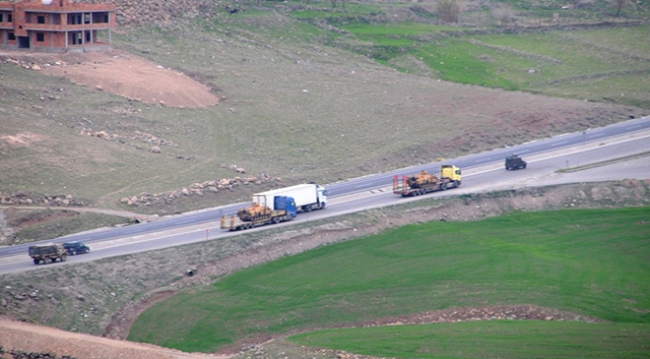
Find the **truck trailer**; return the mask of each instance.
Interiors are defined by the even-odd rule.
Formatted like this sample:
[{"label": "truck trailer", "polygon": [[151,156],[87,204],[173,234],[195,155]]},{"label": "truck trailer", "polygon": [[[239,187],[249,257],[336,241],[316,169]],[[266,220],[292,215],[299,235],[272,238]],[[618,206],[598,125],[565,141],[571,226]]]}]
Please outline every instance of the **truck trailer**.
[{"label": "truck trailer", "polygon": [[297,213],[295,201],[291,196],[276,196],[265,196],[261,198],[270,202],[257,202],[254,196],[251,206],[239,210],[236,215],[228,217],[224,215],[221,219],[221,229],[225,229],[231,231],[242,230],[273,223],[273,224],[291,220],[295,218]]},{"label": "truck trailer", "polygon": [[252,201],[268,207],[272,210],[275,209],[273,205],[275,196],[285,196],[292,197],[295,201],[297,212],[308,212],[319,209],[325,209],[327,202],[327,190],[322,186],[315,184],[302,184],[298,185],[252,194]]},{"label": "truck trailer", "polygon": [[421,195],[436,191],[443,191],[452,188],[458,188],[461,184],[461,172],[460,168],[450,165],[441,165],[439,176],[427,173],[424,169],[421,173],[402,177],[401,181],[396,174],[393,179],[393,193],[405,197]]}]

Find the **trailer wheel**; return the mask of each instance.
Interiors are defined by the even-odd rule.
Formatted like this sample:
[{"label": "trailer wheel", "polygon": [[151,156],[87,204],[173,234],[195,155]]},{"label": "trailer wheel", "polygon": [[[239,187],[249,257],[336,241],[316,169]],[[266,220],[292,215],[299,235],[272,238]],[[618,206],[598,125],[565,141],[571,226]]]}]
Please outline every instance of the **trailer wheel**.
[{"label": "trailer wheel", "polygon": [[279,223],[280,222],[280,218],[279,217],[276,217],[272,218],[272,223],[275,224]]},{"label": "trailer wheel", "polygon": [[307,212],[311,212],[312,208],[311,205],[306,205],[308,206],[303,206],[303,211]]},{"label": "trailer wheel", "polygon": [[40,260],[36,258],[34,258],[33,261],[35,265],[38,265],[40,262]]}]

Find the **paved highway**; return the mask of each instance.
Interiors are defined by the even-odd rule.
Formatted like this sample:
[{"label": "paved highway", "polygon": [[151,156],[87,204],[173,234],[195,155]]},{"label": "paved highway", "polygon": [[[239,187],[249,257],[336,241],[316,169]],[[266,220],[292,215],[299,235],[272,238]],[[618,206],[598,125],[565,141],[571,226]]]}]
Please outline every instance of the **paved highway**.
[{"label": "paved highway", "polygon": [[[464,193],[546,184],[620,179],[620,171],[610,171],[589,170],[576,173],[557,174],[555,170],[650,151],[650,116],[643,118],[578,133],[568,134],[520,145],[462,157],[442,163],[451,163],[463,169],[463,185],[459,189],[427,195],[433,196],[458,195]],[[222,214],[231,214],[248,203],[239,203],[175,216],[162,218],[158,221],[73,235],[43,242],[59,242],[79,240],[89,244],[93,250],[90,254],[68,258],[68,263],[94,260],[100,258],[144,251],[240,234],[242,232],[228,232],[220,230],[218,220]],[[424,170],[437,174],[440,163],[423,164],[386,173],[371,175],[338,183],[327,185],[330,201],[327,209],[299,215],[294,221],[274,226],[290,225],[297,222],[306,221],[422,198],[407,199],[394,196],[389,189],[393,176],[414,173]],[[0,248],[0,274],[5,273],[47,267],[33,265],[26,253],[30,244]],[[624,178],[650,178],[650,155],[630,162]],[[517,171],[504,171],[503,166],[504,157],[515,152],[529,161],[529,169]],[[264,230],[269,226],[252,229],[245,232]]]}]

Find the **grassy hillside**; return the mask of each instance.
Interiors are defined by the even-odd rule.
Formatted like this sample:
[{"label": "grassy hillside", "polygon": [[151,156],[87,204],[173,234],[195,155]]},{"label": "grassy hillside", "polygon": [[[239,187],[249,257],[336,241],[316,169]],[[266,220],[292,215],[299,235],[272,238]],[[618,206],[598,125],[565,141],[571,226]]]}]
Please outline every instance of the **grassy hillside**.
[{"label": "grassy hillside", "polygon": [[[241,271],[217,281],[213,285],[185,290],[154,306],[141,315],[131,329],[128,340],[148,342],[182,350],[210,352],[249,338],[258,338],[321,327],[334,327],[448,308],[478,307],[527,304],[557,309],[616,323],[646,323],[638,328],[642,336],[631,339],[631,345],[636,346],[649,335],[648,293],[650,280],[648,231],[648,207],[609,210],[573,210],[550,212],[518,213],[476,222],[436,222],[404,227],[386,233],[321,248]],[[545,333],[560,332],[570,335],[576,330],[574,326],[543,324],[528,326],[521,324],[523,342],[532,339],[538,329]],[[508,330],[508,323],[483,324],[476,330],[489,332],[492,324],[497,332]],[[328,333],[313,341],[314,345],[325,345]],[[599,334],[596,330],[582,334],[594,341]],[[326,345],[345,347],[350,343],[334,341]],[[486,335],[478,340],[491,340],[489,347],[498,343]],[[367,339],[364,345],[377,347],[374,339]],[[449,334],[459,327],[439,328]],[[394,332],[405,330],[404,334],[414,329],[395,327]]]},{"label": "grassy hillside", "polygon": [[[120,29],[113,37],[113,47],[183,72],[212,87],[223,100],[219,106],[194,109],[153,106],[74,84],[62,78],[48,76],[7,63],[0,64],[0,134],[12,136],[27,135],[26,145],[0,140],[0,193],[24,192],[36,197],[45,194],[69,194],[93,206],[147,213],[167,214],[246,200],[254,186],[179,199],[168,205],[130,207],[119,202],[122,198],[179,189],[200,182],[237,176],[228,166],[238,165],[254,176],[264,173],[281,178],[286,185],[307,181],[325,183],[444,158],[449,158],[563,133],[597,127],[648,114],[650,106],[648,25],[633,25],[649,13],[645,0],[615,19],[606,3],[599,1],[575,10],[559,11],[560,3],[516,2],[479,8],[468,6],[457,24],[441,24],[431,3],[350,3],[332,10],[329,2],[267,2],[260,9],[250,4],[236,4],[241,11],[230,15],[224,3],[215,4],[214,13],[198,19],[178,19],[162,24]],[[79,134],[82,128],[121,134],[140,132],[173,142],[159,154],[148,151],[147,143],[111,142]],[[514,13],[508,20],[497,20],[498,8],[507,5]],[[603,26],[605,22],[621,23],[621,27]]]},{"label": "grassy hillside", "polygon": [[326,330],[302,334],[289,338],[298,344],[332,348],[349,352],[377,357],[406,358],[483,358],[488,357],[511,358],[632,358],[646,358],[650,353],[647,344],[650,340],[650,325],[625,323],[603,324],[569,322],[497,321],[493,322],[470,322],[450,324],[441,324]]}]

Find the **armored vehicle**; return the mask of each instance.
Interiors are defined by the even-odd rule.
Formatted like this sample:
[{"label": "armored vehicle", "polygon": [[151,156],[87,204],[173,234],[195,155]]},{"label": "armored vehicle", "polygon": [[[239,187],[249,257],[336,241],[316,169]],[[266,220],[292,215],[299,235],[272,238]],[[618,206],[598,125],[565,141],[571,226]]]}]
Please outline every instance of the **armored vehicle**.
[{"label": "armored vehicle", "polygon": [[58,258],[61,262],[66,261],[67,257],[67,253],[65,249],[62,244],[56,243],[58,244],[50,243],[52,244],[30,246],[28,250],[28,254],[33,260],[34,264],[38,265],[41,261],[45,264],[49,262],[55,262]]},{"label": "armored vehicle", "polygon": [[81,242],[66,242],[68,243],[63,243],[63,245],[68,254],[71,255],[81,254],[90,252],[90,248],[88,246]]},{"label": "armored vehicle", "polygon": [[508,156],[505,161],[505,166],[506,170],[510,170],[525,169],[527,165],[527,162],[522,159],[522,158],[515,154],[511,155],[513,156]]}]

